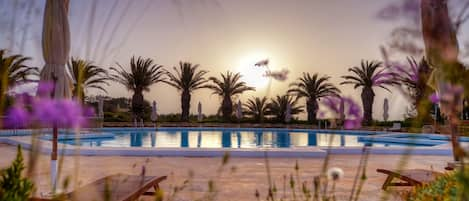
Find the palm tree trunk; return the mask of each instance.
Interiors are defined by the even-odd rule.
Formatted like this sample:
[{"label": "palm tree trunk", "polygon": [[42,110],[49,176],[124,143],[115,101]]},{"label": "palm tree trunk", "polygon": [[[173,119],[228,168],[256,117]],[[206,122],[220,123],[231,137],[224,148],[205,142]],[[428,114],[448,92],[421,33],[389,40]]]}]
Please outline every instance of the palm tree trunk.
[{"label": "palm tree trunk", "polygon": [[374,98],[375,95],[372,88],[370,87],[364,87],[361,94],[362,103],[364,111],[364,115],[363,124],[367,126],[371,125],[372,121],[372,113]]},{"label": "palm tree trunk", "polygon": [[134,119],[140,120],[138,119],[143,119],[144,101],[142,90],[136,90],[132,98],[132,110]]},{"label": "palm tree trunk", "polygon": [[460,161],[461,157],[465,156],[464,155],[464,150],[462,150],[459,143],[459,139],[458,128],[457,124],[450,123],[452,124],[450,125],[451,131],[451,142],[453,150],[453,157],[455,161]]},{"label": "palm tree trunk", "polygon": [[190,92],[186,90],[185,89],[182,93],[181,98],[181,110],[182,108],[181,120],[187,122],[189,119],[190,104],[191,96]]},{"label": "palm tree trunk", "polygon": [[222,103],[222,112],[223,118],[225,121],[229,121],[231,120],[231,116],[233,112],[233,104],[230,96],[224,96]]},{"label": "palm tree trunk", "polygon": [[457,60],[458,52],[458,48],[456,34],[450,18],[447,4],[448,0],[421,0],[421,7],[422,29],[426,55],[430,64],[437,67],[444,67],[448,64]]},{"label": "palm tree trunk", "polygon": [[[452,82],[461,80],[465,74],[461,72],[465,71],[463,66],[458,60],[459,51],[457,38],[449,13],[447,0],[422,0],[421,3],[422,30],[426,55],[429,62],[436,69],[433,73],[438,72],[436,75],[436,87],[441,82]],[[459,145],[457,125],[452,123],[451,126],[451,139],[453,151],[453,156],[455,161],[459,161],[462,152]]]},{"label": "palm tree trunk", "polygon": [[312,98],[308,99],[306,104],[307,114],[308,123],[313,123],[317,121],[316,114],[317,116],[318,107],[319,109],[318,102],[314,99],[310,99]]}]

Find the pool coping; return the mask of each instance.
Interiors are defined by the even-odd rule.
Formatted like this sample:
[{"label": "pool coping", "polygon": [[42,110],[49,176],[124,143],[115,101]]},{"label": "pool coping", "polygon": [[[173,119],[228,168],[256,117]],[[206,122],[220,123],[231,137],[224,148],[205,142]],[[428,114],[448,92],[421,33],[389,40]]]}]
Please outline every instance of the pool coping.
[{"label": "pool coping", "polygon": [[[61,143],[59,146],[59,153],[66,155],[105,156],[139,156],[172,157],[220,157],[224,155],[228,152],[231,157],[248,157],[257,158],[266,156],[271,157],[319,158],[323,158],[328,154],[345,154],[343,155],[363,154],[363,147],[326,147],[322,146],[314,147],[276,148],[245,148],[241,149],[231,148],[167,148],[133,147],[85,147],[70,145],[65,145],[64,149]],[[428,147],[368,147],[369,153],[374,154],[400,155],[404,154],[421,155],[443,155],[448,156],[452,155],[452,149],[448,142],[444,144]],[[277,131],[281,130],[295,132],[317,132],[326,133],[349,134],[367,136],[371,134],[389,134],[389,132],[379,131],[336,130],[316,129],[300,129],[278,128],[225,128],[203,127],[185,127],[184,129],[192,130],[196,131],[201,130],[218,130],[222,129],[227,130],[254,131],[252,130]],[[6,137],[0,137],[0,142],[12,145],[20,145],[26,149],[31,149],[31,137],[27,135],[27,130],[23,130],[19,135]],[[52,145],[50,141],[40,139],[40,152],[44,154],[50,154]],[[131,127],[125,128],[119,128],[102,128],[97,132],[107,132],[115,130],[126,131],[136,129]],[[158,128],[160,130],[177,130],[181,128],[168,127]],[[141,131],[152,131],[156,128],[137,128]],[[394,134],[413,134],[411,133],[391,133]]]}]

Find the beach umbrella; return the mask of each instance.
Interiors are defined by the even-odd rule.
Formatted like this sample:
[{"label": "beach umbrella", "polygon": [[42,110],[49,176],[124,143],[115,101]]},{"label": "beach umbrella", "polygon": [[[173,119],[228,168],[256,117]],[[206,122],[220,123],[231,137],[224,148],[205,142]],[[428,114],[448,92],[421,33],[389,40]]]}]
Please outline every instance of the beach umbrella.
[{"label": "beach umbrella", "polygon": [[236,114],[237,119],[240,120],[242,119],[242,105],[240,100],[239,100],[237,105]]},{"label": "beach umbrella", "polygon": [[[42,51],[45,64],[40,74],[40,80],[52,82],[54,83],[54,89],[53,98],[59,99],[71,97],[71,92],[72,80],[66,72],[66,68],[65,66],[69,58],[70,46],[70,34],[68,18],[68,14],[69,0],[47,0],[45,7],[43,21],[42,44]],[[53,134],[51,160],[51,174],[52,190],[55,191],[56,186],[57,164],[57,142],[58,130],[56,124],[53,129]]]},{"label": "beach umbrella", "polygon": [[389,115],[389,106],[388,99],[386,98],[384,99],[383,108],[383,117],[384,121],[388,121]]},{"label": "beach umbrella", "polygon": [[339,113],[340,117],[339,117],[342,122],[344,122],[345,118],[345,103],[343,99],[344,98],[340,98]]},{"label": "beach umbrella", "polygon": [[156,101],[153,101],[152,106],[151,120],[154,122],[156,122],[158,118],[157,115],[157,105]]},{"label": "beach umbrella", "polygon": [[287,103],[285,115],[285,122],[288,123],[290,122],[292,117],[291,112],[291,104]]},{"label": "beach umbrella", "polygon": [[198,104],[198,110],[197,108],[198,114],[197,118],[200,123],[203,119],[202,110],[202,105],[200,101]]},{"label": "beach umbrella", "polygon": [[104,102],[103,97],[99,96],[101,97],[98,97],[98,118],[103,119],[104,117],[104,113],[103,108]]}]

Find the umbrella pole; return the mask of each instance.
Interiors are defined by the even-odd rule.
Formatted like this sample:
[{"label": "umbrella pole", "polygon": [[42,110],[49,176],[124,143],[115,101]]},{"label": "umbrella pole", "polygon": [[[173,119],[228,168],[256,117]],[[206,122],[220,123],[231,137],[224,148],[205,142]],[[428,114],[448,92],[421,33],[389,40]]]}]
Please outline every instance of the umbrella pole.
[{"label": "umbrella pole", "polygon": [[51,164],[50,168],[52,191],[54,194],[56,190],[57,177],[56,179],[57,173],[57,153],[58,135],[58,129],[57,125],[54,125],[53,130],[52,150],[51,155]]}]

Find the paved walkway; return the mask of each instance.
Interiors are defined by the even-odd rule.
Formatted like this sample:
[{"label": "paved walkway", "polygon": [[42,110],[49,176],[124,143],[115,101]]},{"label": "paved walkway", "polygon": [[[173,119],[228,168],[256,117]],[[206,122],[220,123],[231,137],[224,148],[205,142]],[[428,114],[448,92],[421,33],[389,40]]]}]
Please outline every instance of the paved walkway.
[{"label": "paved walkway", "polygon": [[[189,186],[176,196],[177,200],[190,200],[201,197],[208,189],[207,181],[214,179],[216,188],[220,190],[216,200],[256,200],[254,195],[257,188],[262,198],[266,196],[267,180],[264,158],[231,158],[220,176],[216,176],[221,164],[221,158],[156,157],[84,156],[78,158],[69,156],[64,159],[62,176],[73,176],[75,171],[74,164],[79,162],[79,183],[83,185],[91,182],[97,178],[116,173],[140,174],[144,165],[146,175],[168,175],[169,179],[160,186],[168,193],[176,185],[180,185],[188,178],[191,171],[194,175]],[[300,180],[308,182],[308,186],[312,186],[312,178],[320,172],[324,159],[304,158],[271,158],[270,163],[272,176],[279,191],[279,196],[282,195],[283,176],[294,174],[294,166],[297,159],[300,167]],[[397,155],[372,155],[369,159],[367,170],[368,179],[361,194],[361,200],[380,200],[382,192],[380,188],[386,176],[376,173],[376,168],[396,168],[402,157]],[[345,173],[345,177],[337,183],[336,192],[337,200],[347,200],[351,189],[358,164],[360,159],[360,155],[332,155],[329,167],[341,167]],[[443,171],[444,164],[452,158],[445,156],[411,156],[408,161],[406,167],[413,168],[433,169],[437,171]],[[39,162],[35,171],[38,192],[46,192],[49,188],[49,155],[38,155]],[[15,156],[16,148],[9,145],[0,145],[0,168],[6,167]],[[29,152],[24,151],[25,160],[28,161]]]}]

